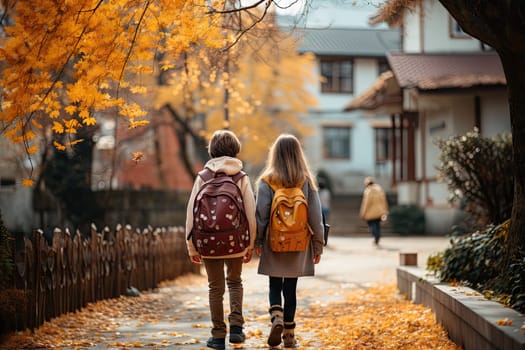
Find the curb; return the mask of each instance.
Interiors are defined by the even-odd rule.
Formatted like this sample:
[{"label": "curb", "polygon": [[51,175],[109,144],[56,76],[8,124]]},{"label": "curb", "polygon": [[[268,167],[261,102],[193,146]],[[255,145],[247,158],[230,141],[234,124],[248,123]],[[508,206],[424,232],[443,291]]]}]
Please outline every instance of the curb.
[{"label": "curb", "polygon": [[399,266],[397,270],[397,284],[399,291],[414,303],[423,305],[432,309],[438,322],[447,330],[451,339],[466,350],[492,350],[496,349],[511,350],[525,350],[525,331],[521,329],[525,324],[525,316],[497,302],[486,299],[478,292],[470,288],[461,286],[451,286],[426,275],[426,271],[420,268],[408,266]]}]

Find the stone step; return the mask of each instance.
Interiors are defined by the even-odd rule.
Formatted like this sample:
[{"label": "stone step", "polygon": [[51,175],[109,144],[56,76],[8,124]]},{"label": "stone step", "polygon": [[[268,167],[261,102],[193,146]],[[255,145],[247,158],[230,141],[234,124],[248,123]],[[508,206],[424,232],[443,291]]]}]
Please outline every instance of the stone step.
[{"label": "stone step", "polygon": [[[329,219],[329,222],[331,226],[330,234],[336,236],[353,236],[370,235],[366,222],[359,218],[359,213],[362,197],[358,195],[346,195],[342,196],[333,196],[331,203],[331,211]],[[386,236],[395,234],[388,220],[381,225],[381,234]]]}]

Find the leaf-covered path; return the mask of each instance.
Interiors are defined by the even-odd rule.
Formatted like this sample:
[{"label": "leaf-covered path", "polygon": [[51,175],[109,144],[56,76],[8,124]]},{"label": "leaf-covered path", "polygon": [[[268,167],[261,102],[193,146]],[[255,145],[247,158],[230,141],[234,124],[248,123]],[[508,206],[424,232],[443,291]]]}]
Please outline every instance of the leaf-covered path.
[{"label": "leaf-covered path", "polygon": [[[424,264],[427,254],[443,249],[447,244],[445,238],[428,238],[388,237],[383,240],[382,247],[378,249],[372,246],[369,238],[334,238],[325,252],[315,278],[301,278],[298,287],[297,336],[300,349],[460,349],[447,338],[446,333],[435,323],[433,312],[419,305],[414,305],[398,296],[395,286],[395,269],[400,251],[418,251],[420,265]],[[188,275],[166,283],[156,290],[141,293],[140,297],[125,297],[93,303],[79,312],[62,316],[46,323],[33,334],[23,333],[11,336],[0,343],[2,349],[26,348],[99,349],[206,349],[205,343],[210,333],[206,277],[202,275]],[[267,312],[267,278],[256,274],[257,260],[245,265],[244,274],[245,301],[244,306],[247,340],[245,344],[239,346],[227,345],[228,349],[267,349],[266,340],[269,323]]]}]

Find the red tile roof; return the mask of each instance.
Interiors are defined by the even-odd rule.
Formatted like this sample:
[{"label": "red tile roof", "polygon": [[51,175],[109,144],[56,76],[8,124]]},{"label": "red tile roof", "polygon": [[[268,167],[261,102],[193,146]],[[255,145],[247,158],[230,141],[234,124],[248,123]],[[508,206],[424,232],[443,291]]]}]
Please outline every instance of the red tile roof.
[{"label": "red tile roof", "polygon": [[401,88],[417,88],[421,90],[434,90],[452,88],[465,88],[477,86],[497,86],[505,85],[506,81],[499,57],[495,52],[481,52],[475,53],[433,54],[421,54],[389,53],[387,56],[388,61]]}]

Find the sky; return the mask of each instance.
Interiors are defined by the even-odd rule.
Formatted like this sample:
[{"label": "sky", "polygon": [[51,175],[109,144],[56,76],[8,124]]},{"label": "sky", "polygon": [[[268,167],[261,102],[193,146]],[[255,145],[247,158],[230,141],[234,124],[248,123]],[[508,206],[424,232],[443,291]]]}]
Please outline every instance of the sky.
[{"label": "sky", "polygon": [[[383,0],[275,0],[282,8],[276,8],[277,13],[281,15],[299,15],[306,13],[305,17],[308,27],[369,27],[368,22],[369,18],[377,12],[379,6]],[[305,13],[305,4],[307,4]]]}]

